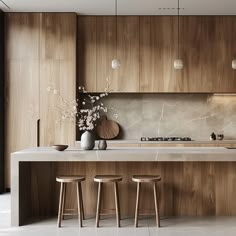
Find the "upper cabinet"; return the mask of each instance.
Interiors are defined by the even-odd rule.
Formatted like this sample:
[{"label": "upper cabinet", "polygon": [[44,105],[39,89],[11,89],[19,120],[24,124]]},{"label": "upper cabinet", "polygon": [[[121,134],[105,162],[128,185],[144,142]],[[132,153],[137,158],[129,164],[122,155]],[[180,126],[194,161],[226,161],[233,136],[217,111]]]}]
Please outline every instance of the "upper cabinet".
[{"label": "upper cabinet", "polygon": [[[103,92],[107,86],[107,79],[110,83],[110,90],[113,92],[139,92],[139,17],[132,16],[124,17],[118,17],[116,22],[116,17],[106,16],[100,16],[96,17],[90,16],[79,16],[78,21],[78,84],[85,87],[89,92]],[[113,70],[111,66],[111,61],[116,58],[120,59],[121,67],[117,70]]]},{"label": "upper cabinet", "polygon": [[234,77],[234,71],[232,68],[232,61],[235,57],[235,49],[236,51],[235,42],[236,39],[235,34],[234,24],[235,26],[236,17],[228,16],[218,16],[212,17],[208,16],[204,16],[202,19],[201,47],[200,59],[202,70],[201,71],[202,84],[201,91],[206,92],[236,92],[236,80]]},{"label": "upper cabinet", "polygon": [[42,13],[42,20],[41,24],[42,30],[40,47],[41,49],[41,59],[61,59],[74,60],[76,53],[75,49],[76,41],[76,14],[72,13]]},{"label": "upper cabinet", "polygon": [[[184,61],[184,68],[181,70],[174,70],[174,60],[178,58],[178,18],[174,16],[128,16],[112,17],[103,16],[95,17],[90,17],[78,16],[78,77],[79,85],[84,85],[89,92],[102,92],[106,86],[106,80],[109,79],[110,83],[110,90],[113,92],[164,92],[173,93],[180,92],[185,93],[189,92],[194,93],[236,93],[236,79],[235,72],[232,68],[232,60],[236,58],[236,48],[234,45],[236,38],[236,17],[232,16],[181,16],[179,21],[180,25],[179,30],[179,57]],[[119,59],[121,63],[121,67],[117,70],[111,69],[111,61],[115,58]]]},{"label": "upper cabinet", "polygon": [[135,16],[124,16],[118,17],[117,32],[118,32],[117,39],[117,59],[119,59],[121,63],[121,67],[117,71],[117,76],[115,81],[111,81],[111,88],[116,92],[138,92],[140,87],[139,82],[139,74],[140,76],[139,68],[140,70],[139,63],[140,48],[139,27],[139,17]]},{"label": "upper cabinet", "polygon": [[177,22],[175,17],[168,16],[162,17],[145,16],[140,18],[140,92],[173,92],[177,90],[176,72],[173,67],[174,61],[177,55]]},{"label": "upper cabinet", "polygon": [[78,56],[77,59],[77,67],[79,82],[80,85],[85,86],[86,89],[91,92],[96,92],[96,52],[97,54],[96,47],[96,17],[94,16],[80,16],[78,19],[78,34],[77,38],[78,42],[77,51]]}]

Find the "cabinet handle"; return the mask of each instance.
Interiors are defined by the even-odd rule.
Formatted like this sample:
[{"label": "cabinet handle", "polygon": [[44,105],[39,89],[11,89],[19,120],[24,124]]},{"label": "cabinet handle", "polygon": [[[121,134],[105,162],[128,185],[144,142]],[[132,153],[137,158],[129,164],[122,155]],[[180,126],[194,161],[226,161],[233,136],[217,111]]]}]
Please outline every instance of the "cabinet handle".
[{"label": "cabinet handle", "polygon": [[38,119],[37,122],[37,147],[40,147],[40,119]]}]

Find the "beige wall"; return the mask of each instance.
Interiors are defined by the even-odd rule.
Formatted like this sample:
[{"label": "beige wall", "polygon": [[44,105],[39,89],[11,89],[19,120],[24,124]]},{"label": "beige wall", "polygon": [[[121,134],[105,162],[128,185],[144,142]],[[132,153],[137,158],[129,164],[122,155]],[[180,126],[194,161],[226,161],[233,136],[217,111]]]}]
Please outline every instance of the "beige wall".
[{"label": "beige wall", "polygon": [[[105,103],[110,108],[109,117],[115,120],[120,124],[122,131],[121,139],[138,139],[142,136],[189,136],[195,139],[208,139],[211,132],[224,133],[226,139],[236,139],[236,96],[215,96],[203,94],[121,94],[112,94],[106,98]],[[114,117],[114,113],[118,115],[117,119]]]}]

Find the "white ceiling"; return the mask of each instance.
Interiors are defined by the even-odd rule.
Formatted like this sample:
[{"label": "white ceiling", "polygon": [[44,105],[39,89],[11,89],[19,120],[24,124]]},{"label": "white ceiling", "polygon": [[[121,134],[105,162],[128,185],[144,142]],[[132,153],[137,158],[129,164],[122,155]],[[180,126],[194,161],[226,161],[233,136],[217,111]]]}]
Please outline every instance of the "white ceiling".
[{"label": "white ceiling", "polygon": [[[11,8],[9,9],[0,1],[0,7],[3,11],[14,12],[76,12],[80,14],[91,15],[115,15],[115,0],[2,0]],[[177,11],[172,9],[177,7],[177,0],[118,0],[118,14],[121,15],[175,15]],[[236,0],[180,0],[180,7],[185,9],[180,11],[180,14],[185,15],[236,15]],[[165,10],[159,8],[161,8],[168,8]]]}]

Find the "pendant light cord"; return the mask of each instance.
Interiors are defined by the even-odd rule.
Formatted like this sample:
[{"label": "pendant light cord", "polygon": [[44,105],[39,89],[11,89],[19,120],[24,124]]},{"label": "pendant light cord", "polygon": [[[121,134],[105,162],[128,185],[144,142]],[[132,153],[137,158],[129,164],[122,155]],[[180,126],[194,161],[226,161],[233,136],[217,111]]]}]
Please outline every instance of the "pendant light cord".
[{"label": "pendant light cord", "polygon": [[117,53],[118,39],[118,22],[117,15],[118,9],[117,4],[117,0],[115,1],[115,5],[116,19],[116,59],[117,57]]},{"label": "pendant light cord", "polygon": [[180,52],[179,48],[180,44],[179,46],[180,39],[179,41],[179,33],[180,29],[179,16],[179,8],[180,10],[179,5],[179,0],[178,1],[178,60],[179,58],[179,50]]}]

